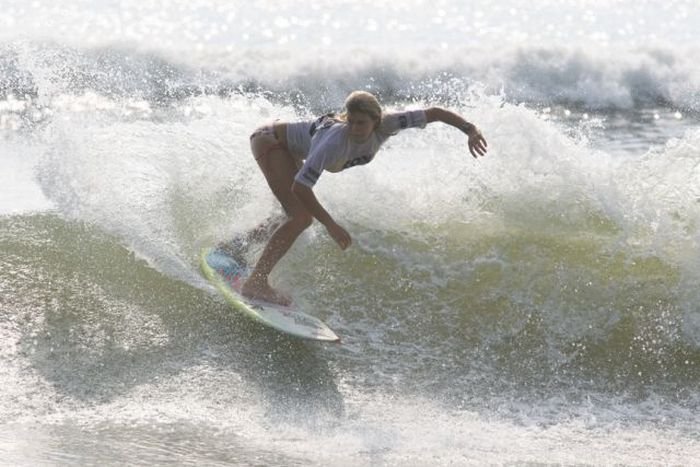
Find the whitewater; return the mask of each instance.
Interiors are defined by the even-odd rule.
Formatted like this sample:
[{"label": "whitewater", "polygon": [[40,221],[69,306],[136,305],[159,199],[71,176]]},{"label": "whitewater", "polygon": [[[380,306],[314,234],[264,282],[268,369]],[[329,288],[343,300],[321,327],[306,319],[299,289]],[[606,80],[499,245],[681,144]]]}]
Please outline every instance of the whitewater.
[{"label": "whitewater", "polygon": [[[0,431],[0,463],[11,465],[693,465],[700,457],[697,415],[700,404],[700,47],[700,6],[690,1],[437,1],[374,2],[74,1],[57,3],[0,0]],[[257,125],[277,118],[292,121],[341,110],[344,97],[354,88],[374,92],[388,111],[442,105],[478,124],[490,144],[488,156],[473,160],[460,131],[436,123],[392,137],[371,164],[324,176],[314,189],[319,199],[353,237],[353,246],[343,253],[317,223],[301,236],[270,278],[308,312],[326,321],[343,338],[340,345],[310,343],[281,335],[234,313],[201,276],[197,263],[201,248],[247,231],[279,210],[250,152],[248,136]],[[253,261],[264,245],[253,245],[248,255]]]}]

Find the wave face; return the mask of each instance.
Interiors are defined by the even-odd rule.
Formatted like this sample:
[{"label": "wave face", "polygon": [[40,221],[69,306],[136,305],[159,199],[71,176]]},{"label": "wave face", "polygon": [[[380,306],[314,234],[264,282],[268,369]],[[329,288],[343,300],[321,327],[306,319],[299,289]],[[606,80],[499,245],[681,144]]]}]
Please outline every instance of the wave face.
[{"label": "wave face", "polygon": [[[318,225],[303,235],[271,278],[309,312],[321,317],[345,339],[342,347],[311,350],[237,317],[211,292],[197,270],[199,248],[244,231],[279,211],[247,148],[247,131],[269,117],[297,118],[296,109],[255,94],[191,97],[164,113],[130,107],[128,103],[75,97],[29,134],[17,133],[12,140],[30,139],[36,155],[34,179],[50,207],[46,213],[5,215],[2,219],[3,297],[6,371],[13,375],[12,403],[2,405],[3,418],[25,425],[59,410],[78,424],[109,423],[106,436],[125,436],[124,426],[163,416],[159,423],[185,419],[190,427],[214,415],[209,403],[222,403],[257,430],[253,443],[267,438],[266,422],[283,423],[285,436],[300,437],[299,419],[316,427],[344,419],[335,435],[355,443],[332,461],[359,456],[367,461],[389,448],[388,462],[400,462],[402,453],[424,462],[412,436],[394,450],[390,440],[355,439],[353,434],[370,426],[379,432],[419,428],[417,423],[497,416],[524,426],[554,425],[565,439],[580,440],[569,420],[594,416],[596,430],[618,423],[622,411],[632,433],[651,421],[664,427],[669,419],[686,445],[679,458],[696,448],[691,436],[700,380],[700,321],[698,317],[698,154],[700,135],[697,131],[641,156],[622,157],[595,150],[537,113],[490,96],[462,95],[465,105],[455,110],[473,112],[488,131],[491,153],[476,163],[466,154],[459,134],[444,125],[408,131],[394,138],[370,166],[324,176],[316,190],[320,199],[354,237],[353,249],[342,254]],[[278,443],[282,464],[317,451],[317,443]],[[625,430],[633,441],[619,449],[618,460],[653,459],[652,451],[637,451],[647,440]],[[265,402],[231,399],[231,386],[241,393],[261,390]],[[235,434],[251,428],[217,416],[219,429]],[[476,445],[447,448],[443,461],[451,462]],[[60,432],[74,441],[79,435],[59,417]],[[534,432],[517,430],[509,435],[535,442]],[[177,408],[183,390],[193,413]],[[378,422],[386,411],[393,414],[388,425]],[[470,424],[460,437],[482,429]],[[494,434],[508,429],[487,423]],[[194,428],[190,441],[206,435]],[[432,412],[431,420],[413,417]],[[523,451],[513,458],[532,459]]]}]

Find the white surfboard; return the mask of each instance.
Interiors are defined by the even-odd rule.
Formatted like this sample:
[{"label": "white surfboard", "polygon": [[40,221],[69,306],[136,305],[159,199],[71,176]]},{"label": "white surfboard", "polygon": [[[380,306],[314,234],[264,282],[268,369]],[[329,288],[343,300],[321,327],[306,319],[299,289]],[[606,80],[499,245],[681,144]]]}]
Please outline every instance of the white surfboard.
[{"label": "white surfboard", "polygon": [[332,342],[339,342],[339,338],[327,325],[317,318],[304,313],[292,307],[286,307],[269,303],[250,300],[240,294],[238,290],[249,273],[248,269],[240,264],[232,257],[219,249],[213,248],[204,248],[200,256],[200,266],[205,277],[216,287],[223,297],[233,308],[247,316],[263,324],[291,335],[307,339]]}]

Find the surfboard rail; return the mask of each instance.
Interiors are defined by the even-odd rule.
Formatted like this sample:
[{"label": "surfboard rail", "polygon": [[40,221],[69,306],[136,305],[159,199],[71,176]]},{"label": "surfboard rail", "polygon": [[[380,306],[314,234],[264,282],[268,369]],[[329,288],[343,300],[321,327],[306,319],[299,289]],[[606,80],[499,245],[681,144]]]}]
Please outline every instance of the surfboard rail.
[{"label": "surfboard rail", "polygon": [[204,276],[218,291],[228,304],[244,315],[267,326],[296,337],[318,341],[339,342],[340,338],[322,320],[291,307],[287,307],[248,299],[244,297],[236,290],[248,274],[248,270],[240,265],[230,256],[218,249],[212,247],[202,248],[200,255],[200,267]]}]

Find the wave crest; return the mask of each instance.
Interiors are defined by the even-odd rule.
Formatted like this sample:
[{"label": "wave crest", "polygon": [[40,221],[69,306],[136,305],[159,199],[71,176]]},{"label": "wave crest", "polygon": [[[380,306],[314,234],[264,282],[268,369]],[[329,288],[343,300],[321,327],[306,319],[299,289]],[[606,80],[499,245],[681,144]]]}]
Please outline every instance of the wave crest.
[{"label": "wave crest", "polygon": [[473,50],[466,48],[384,51],[371,48],[357,48],[330,55],[322,49],[310,49],[301,54],[281,49],[240,49],[229,51],[205,51],[175,58],[170,54],[123,46],[86,49],[24,42],[7,44],[0,49],[0,91],[2,95],[51,97],[58,94],[91,91],[114,97],[146,99],[150,102],[165,105],[174,100],[205,94],[222,96],[251,91],[264,93],[281,101],[316,111],[324,111],[342,99],[350,89],[370,89],[388,102],[428,98],[445,102],[453,102],[456,87],[463,88],[478,84],[490,93],[504,94],[508,102],[609,110],[647,108],[671,108],[696,113],[700,111],[700,49],[694,47],[617,49],[589,51],[573,47],[511,47],[496,51]]}]

